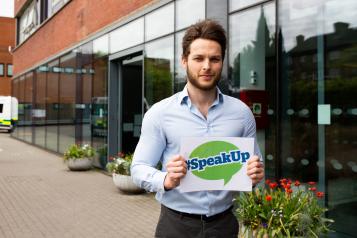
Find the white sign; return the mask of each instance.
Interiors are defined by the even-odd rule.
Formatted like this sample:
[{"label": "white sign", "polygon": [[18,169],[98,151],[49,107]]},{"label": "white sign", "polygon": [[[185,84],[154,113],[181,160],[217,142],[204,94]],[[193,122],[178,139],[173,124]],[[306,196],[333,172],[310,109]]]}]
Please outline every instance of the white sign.
[{"label": "white sign", "polygon": [[181,139],[181,147],[180,154],[186,159],[187,165],[187,174],[181,181],[178,189],[183,192],[211,190],[223,190],[246,191],[252,191],[252,181],[246,173],[247,171],[247,162],[254,152],[254,138],[224,137],[186,137]]}]

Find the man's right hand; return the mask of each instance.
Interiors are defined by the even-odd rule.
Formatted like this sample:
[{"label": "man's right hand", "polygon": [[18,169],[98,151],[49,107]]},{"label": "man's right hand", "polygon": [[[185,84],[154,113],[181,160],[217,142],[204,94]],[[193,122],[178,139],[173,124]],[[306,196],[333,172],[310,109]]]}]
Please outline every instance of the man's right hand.
[{"label": "man's right hand", "polygon": [[167,163],[166,168],[167,174],[164,181],[164,189],[169,190],[179,186],[181,178],[182,178],[186,175],[187,169],[187,165],[185,159],[180,155],[176,155]]}]

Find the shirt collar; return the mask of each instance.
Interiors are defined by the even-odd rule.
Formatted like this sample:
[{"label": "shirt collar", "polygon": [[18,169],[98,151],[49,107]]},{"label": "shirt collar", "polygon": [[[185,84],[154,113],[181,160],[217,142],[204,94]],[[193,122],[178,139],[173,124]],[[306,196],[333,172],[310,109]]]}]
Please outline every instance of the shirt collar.
[{"label": "shirt collar", "polygon": [[[184,89],[180,92],[178,98],[178,102],[181,104],[186,103],[190,108],[191,106],[191,101],[188,94],[187,85],[185,85]],[[218,87],[216,87],[217,91],[217,97],[213,103],[212,106],[222,103],[223,103],[223,94]]]}]

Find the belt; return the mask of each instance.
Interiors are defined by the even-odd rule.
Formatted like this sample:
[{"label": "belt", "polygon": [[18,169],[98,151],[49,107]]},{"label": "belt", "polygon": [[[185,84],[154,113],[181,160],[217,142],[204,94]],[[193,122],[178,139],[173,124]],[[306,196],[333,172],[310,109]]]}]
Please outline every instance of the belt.
[{"label": "belt", "polygon": [[161,206],[164,208],[165,208],[170,211],[176,214],[181,216],[182,217],[187,217],[199,220],[208,222],[213,221],[221,217],[222,217],[227,214],[231,213],[233,206],[230,207],[226,210],[220,213],[216,214],[212,216],[203,215],[199,214],[194,214],[182,212],[169,208],[163,205]]}]

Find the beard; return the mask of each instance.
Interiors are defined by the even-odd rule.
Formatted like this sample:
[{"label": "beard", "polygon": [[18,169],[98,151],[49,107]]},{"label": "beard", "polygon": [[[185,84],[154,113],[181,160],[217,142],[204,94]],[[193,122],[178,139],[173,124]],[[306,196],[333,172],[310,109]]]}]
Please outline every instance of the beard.
[{"label": "beard", "polygon": [[187,76],[187,80],[196,88],[205,91],[209,91],[216,88],[221,77],[221,70],[218,74],[214,75],[214,77],[212,81],[208,84],[204,84],[200,83],[199,78],[198,76],[194,75],[195,74],[191,72],[188,66],[187,67],[186,74]]}]

